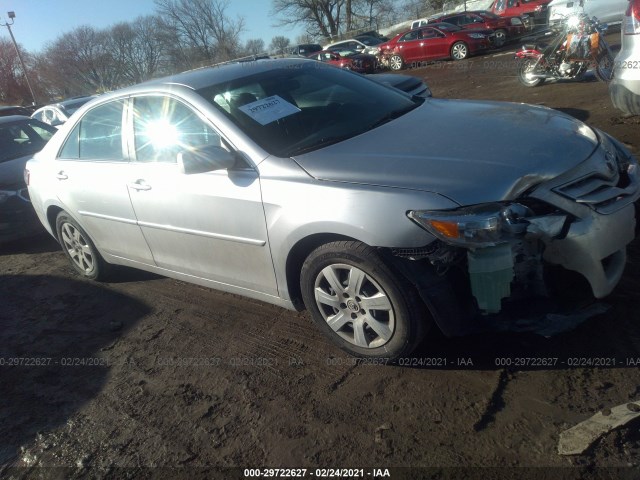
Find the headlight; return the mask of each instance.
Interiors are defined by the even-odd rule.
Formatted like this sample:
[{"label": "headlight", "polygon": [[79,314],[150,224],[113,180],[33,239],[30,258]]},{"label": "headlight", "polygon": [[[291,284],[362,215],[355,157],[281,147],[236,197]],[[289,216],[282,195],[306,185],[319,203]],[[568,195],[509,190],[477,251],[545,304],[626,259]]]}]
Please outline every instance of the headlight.
[{"label": "headlight", "polygon": [[13,196],[16,196],[18,192],[14,191],[6,190],[0,190],[0,204],[4,203],[7,199]]},{"label": "headlight", "polygon": [[419,225],[440,239],[448,243],[466,247],[485,247],[500,244],[524,234],[528,224],[524,217],[532,216],[533,212],[529,208],[516,203],[507,204],[491,203],[443,211],[409,211],[408,216]]},{"label": "headlight", "polygon": [[485,35],[476,33],[471,33],[467,35],[471,38],[477,39],[481,39],[485,38]]}]

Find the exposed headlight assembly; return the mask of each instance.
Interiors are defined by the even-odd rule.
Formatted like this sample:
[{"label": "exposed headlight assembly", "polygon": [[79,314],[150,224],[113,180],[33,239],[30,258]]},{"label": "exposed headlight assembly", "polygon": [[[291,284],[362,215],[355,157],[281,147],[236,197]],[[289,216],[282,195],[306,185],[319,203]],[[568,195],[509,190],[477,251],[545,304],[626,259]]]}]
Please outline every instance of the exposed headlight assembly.
[{"label": "exposed headlight assembly", "polygon": [[468,248],[473,247],[485,247],[498,245],[523,235],[529,223],[524,219],[535,214],[527,207],[517,203],[504,204],[496,203],[471,206],[452,210],[438,211],[408,211],[408,217],[444,242]]},{"label": "exposed headlight assembly", "polygon": [[481,39],[485,38],[485,35],[477,33],[471,33],[467,35],[471,38],[477,39]]}]

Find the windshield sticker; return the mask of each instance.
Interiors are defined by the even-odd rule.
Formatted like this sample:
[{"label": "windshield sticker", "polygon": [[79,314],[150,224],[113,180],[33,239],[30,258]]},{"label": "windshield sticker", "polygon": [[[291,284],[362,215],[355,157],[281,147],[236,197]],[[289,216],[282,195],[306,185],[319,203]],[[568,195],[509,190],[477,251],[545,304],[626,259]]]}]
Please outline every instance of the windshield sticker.
[{"label": "windshield sticker", "polygon": [[300,109],[278,96],[276,95],[255,101],[239,107],[241,111],[262,125],[266,125],[273,122],[301,111]]}]

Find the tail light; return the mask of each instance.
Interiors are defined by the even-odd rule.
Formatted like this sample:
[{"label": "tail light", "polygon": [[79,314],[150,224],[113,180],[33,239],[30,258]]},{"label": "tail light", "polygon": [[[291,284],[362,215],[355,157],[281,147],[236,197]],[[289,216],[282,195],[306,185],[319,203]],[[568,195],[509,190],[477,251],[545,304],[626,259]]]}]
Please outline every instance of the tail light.
[{"label": "tail light", "polygon": [[625,35],[631,35],[640,34],[640,0],[630,0],[628,8],[626,12],[623,27],[623,31]]},{"label": "tail light", "polygon": [[25,169],[23,174],[24,176],[24,180],[26,185],[29,186],[30,178],[30,173],[28,169]]}]

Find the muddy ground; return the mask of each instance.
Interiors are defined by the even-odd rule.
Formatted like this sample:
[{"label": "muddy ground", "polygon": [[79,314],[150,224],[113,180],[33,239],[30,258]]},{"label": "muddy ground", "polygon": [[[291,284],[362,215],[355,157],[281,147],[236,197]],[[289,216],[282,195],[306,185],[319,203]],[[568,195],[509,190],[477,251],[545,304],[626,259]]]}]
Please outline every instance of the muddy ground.
[{"label": "muddy ground", "polygon": [[[307,315],[145,273],[124,270],[115,283],[96,284],[76,277],[54,241],[44,236],[0,248],[0,476],[17,478],[134,477],[243,477],[243,470],[201,471],[204,467],[275,468],[292,467],[307,468],[306,477],[317,476],[316,468],[364,468],[364,477],[375,468],[415,467],[390,471],[393,478],[499,478],[637,478],[640,474],[638,422],[605,436],[582,455],[567,458],[557,455],[559,433],[602,409],[640,399],[640,247],[637,241],[631,246],[628,266],[621,284],[607,301],[612,309],[571,331],[549,339],[532,335],[494,334],[447,340],[433,331],[408,365],[382,366],[358,363],[324,340]],[[504,100],[539,104],[562,110],[621,139],[640,155],[640,117],[626,118],[611,107],[606,86],[596,81],[556,83],[529,90],[518,83],[510,50],[457,63],[445,62],[406,72],[426,79],[436,97]],[[554,358],[547,367],[520,366],[521,358]],[[607,366],[573,366],[582,359],[596,359]],[[459,137],[464,142],[464,122],[483,119],[461,119]]]}]

